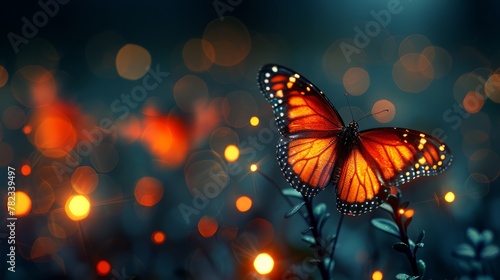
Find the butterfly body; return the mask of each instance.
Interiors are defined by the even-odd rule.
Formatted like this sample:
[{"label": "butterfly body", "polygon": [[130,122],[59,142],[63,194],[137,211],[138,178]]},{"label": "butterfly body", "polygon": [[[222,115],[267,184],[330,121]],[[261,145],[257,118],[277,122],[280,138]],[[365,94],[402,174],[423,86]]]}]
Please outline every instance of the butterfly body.
[{"label": "butterfly body", "polygon": [[400,128],[378,128],[359,131],[359,124],[353,120],[346,126],[337,111],[323,93],[308,80],[292,70],[282,66],[269,64],[262,67],[258,75],[259,87],[273,108],[277,125],[281,135],[277,147],[277,159],[286,180],[305,196],[313,196],[330,184],[336,184],[337,209],[344,214],[357,215],[371,211],[384,203],[388,196],[390,187],[400,185],[421,176],[435,175],[445,170],[451,162],[452,156],[447,146],[438,139],[415,130]]}]

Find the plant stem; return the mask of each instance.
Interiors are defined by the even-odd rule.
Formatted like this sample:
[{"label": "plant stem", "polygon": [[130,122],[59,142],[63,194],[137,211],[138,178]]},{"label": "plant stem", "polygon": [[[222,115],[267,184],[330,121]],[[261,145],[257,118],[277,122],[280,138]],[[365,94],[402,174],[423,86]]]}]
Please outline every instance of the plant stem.
[{"label": "plant stem", "polygon": [[330,263],[328,269],[328,271],[331,271],[330,265],[331,266],[333,265],[334,255],[336,248],[337,241],[339,236],[340,230],[343,220],[344,214],[341,214],[337,228],[334,238],[334,239],[330,255]]},{"label": "plant stem", "polygon": [[[326,248],[321,247],[322,238],[321,233],[318,229],[318,222],[314,213],[312,206],[312,198],[304,196],[305,205],[308,213],[309,219],[309,224],[312,228],[312,233],[314,238],[316,242],[316,246],[319,246],[321,251],[323,251],[321,255],[322,256],[323,256],[326,251]],[[322,279],[327,280],[331,279],[330,278],[329,273],[326,266],[325,265],[324,258],[325,257],[321,257],[320,261],[318,265]]]},{"label": "plant stem", "polygon": [[413,254],[411,246],[409,242],[409,239],[406,231],[403,224],[402,215],[398,214],[397,215],[395,211],[394,217],[393,215],[394,220],[398,227],[400,234],[400,238],[402,242],[406,244],[408,249],[406,253],[406,255],[411,265],[414,277],[415,276],[420,276],[418,270],[416,260],[416,256]]}]

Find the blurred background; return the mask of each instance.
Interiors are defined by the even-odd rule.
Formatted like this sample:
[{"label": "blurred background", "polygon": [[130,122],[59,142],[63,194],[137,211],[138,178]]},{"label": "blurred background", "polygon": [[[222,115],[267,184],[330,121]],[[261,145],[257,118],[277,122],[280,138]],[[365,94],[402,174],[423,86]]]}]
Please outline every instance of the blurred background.
[{"label": "blurred background", "polygon": [[[281,189],[289,187],[279,170],[274,149],[279,137],[270,105],[259,91],[255,77],[261,65],[276,62],[301,73],[323,90],[348,123],[352,112],[355,119],[388,108],[390,112],[361,120],[360,130],[390,125],[417,129],[442,139],[451,147],[454,157],[452,167],[440,176],[419,179],[402,186],[403,196],[414,212],[409,236],[415,238],[423,228],[427,231],[425,246],[418,254],[427,264],[427,278],[452,280],[466,273],[451,254],[457,245],[465,242],[468,227],[493,230],[498,245],[500,201],[499,192],[500,154],[500,46],[498,36],[500,4],[493,1],[434,1],[388,0],[335,3],[331,1],[299,2],[231,0],[168,2],[43,0],[3,3],[0,11],[0,140],[1,192],[4,203],[8,203],[8,166],[15,168],[16,204],[16,273],[8,271],[9,263],[1,261],[1,279],[319,279],[319,272],[306,264],[314,252],[300,237],[306,225],[300,217],[282,218],[289,206],[276,188],[260,174],[269,175]],[[406,260],[390,247],[396,240],[372,227],[371,218],[389,216],[379,209],[373,213],[344,219],[335,259],[334,279],[394,279],[396,274],[411,271]],[[330,187],[318,195],[316,201],[325,203],[332,215],[325,229],[333,234],[340,216],[335,207],[334,188]],[[9,252],[8,211],[1,211],[0,250],[4,260]],[[500,276],[500,269],[485,261],[485,274]],[[289,274],[299,267],[301,274]],[[347,107],[345,92],[352,107]]]}]

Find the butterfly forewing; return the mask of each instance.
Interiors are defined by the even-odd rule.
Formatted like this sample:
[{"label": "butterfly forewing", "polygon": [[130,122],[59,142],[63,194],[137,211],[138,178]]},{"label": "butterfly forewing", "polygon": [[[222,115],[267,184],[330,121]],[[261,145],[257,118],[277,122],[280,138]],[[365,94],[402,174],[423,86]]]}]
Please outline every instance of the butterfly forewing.
[{"label": "butterfly forewing", "polygon": [[436,175],[444,171],[451,164],[452,156],[448,147],[438,139],[434,137],[415,130],[400,128],[378,128],[360,132],[361,151],[367,158],[371,158],[376,163],[372,163],[374,169],[387,186],[397,186],[421,176],[427,176]]},{"label": "butterfly forewing", "polygon": [[277,153],[280,167],[288,182],[296,189],[308,196],[313,195],[330,183],[336,154],[337,135],[344,125],[338,113],[320,90],[305,78],[289,69],[278,65],[264,65],[260,71],[258,78],[261,90],[267,99],[272,105],[276,120],[281,136],[277,149]]}]

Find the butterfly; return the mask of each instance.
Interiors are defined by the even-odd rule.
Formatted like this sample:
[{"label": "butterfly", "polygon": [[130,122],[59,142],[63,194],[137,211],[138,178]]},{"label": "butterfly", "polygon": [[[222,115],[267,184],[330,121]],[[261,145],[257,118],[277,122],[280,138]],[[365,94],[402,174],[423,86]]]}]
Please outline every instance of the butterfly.
[{"label": "butterfly", "polygon": [[336,186],[337,209],[343,214],[355,216],[372,211],[387,200],[391,187],[395,187],[421,176],[435,175],[447,169],[452,160],[452,155],[448,147],[439,139],[416,130],[392,127],[374,128],[358,132],[358,123],[353,120],[346,126],[338,112],[322,91],[304,77],[291,69],[275,64],[263,65],[258,74],[258,84],[266,99],[271,103],[279,131],[281,135],[277,145],[277,157],[280,168],[286,180],[297,190],[307,197],[312,197],[332,183]]}]

